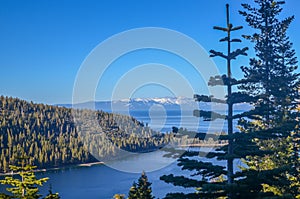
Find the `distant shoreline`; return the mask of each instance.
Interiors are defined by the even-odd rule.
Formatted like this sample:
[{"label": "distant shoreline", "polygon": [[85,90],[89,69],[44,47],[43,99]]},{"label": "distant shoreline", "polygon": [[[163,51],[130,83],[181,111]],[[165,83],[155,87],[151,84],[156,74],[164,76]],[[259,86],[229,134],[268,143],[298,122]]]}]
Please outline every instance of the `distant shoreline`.
[{"label": "distant shoreline", "polygon": [[[38,173],[43,172],[59,170],[68,168],[85,167],[90,167],[96,165],[101,165],[105,163],[103,162],[99,161],[101,162],[82,163],[80,164],[73,164],[72,166],[72,164],[64,166],[58,167],[49,168],[43,169],[37,169],[33,170],[34,173]],[[11,172],[7,172],[9,173],[0,173],[0,176],[7,176],[12,175],[16,175],[20,172],[15,173]]]},{"label": "distant shoreline", "polygon": [[221,147],[229,144],[227,143],[198,143],[194,144],[188,144],[178,145],[181,147]]}]

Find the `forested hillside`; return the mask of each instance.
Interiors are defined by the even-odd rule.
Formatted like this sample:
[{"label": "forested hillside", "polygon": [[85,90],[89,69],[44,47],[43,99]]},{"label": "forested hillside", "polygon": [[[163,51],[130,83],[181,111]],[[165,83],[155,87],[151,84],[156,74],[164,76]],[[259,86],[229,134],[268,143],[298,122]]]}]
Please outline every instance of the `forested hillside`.
[{"label": "forested hillside", "polygon": [[[112,159],[118,153],[118,149],[124,149],[128,151],[139,152],[154,150],[162,146],[169,141],[174,136],[171,134],[160,134],[152,131],[151,129],[129,116],[107,113],[102,111],[80,110],[74,110],[67,108],[42,104],[36,104],[15,98],[0,96],[0,172],[9,172],[8,165],[16,163],[18,156],[23,155],[30,157],[29,164],[35,165],[39,168],[59,167],[66,165],[92,162],[100,160]],[[77,121],[76,126],[73,118],[74,114],[82,118],[82,120]],[[97,123],[90,122],[89,118],[96,118]]]}]

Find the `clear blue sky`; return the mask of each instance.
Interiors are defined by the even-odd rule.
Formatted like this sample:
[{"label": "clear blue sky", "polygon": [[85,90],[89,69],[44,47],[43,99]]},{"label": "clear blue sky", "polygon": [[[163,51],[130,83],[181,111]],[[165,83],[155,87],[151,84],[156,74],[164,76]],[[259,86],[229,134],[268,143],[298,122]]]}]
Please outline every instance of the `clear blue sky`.
[{"label": "clear blue sky", "polygon": [[[71,103],[73,86],[78,71],[86,56],[100,43],[113,35],[133,28],[152,27],[160,27],[175,30],[187,35],[195,40],[207,50],[213,49],[220,50],[225,48],[217,42],[223,34],[212,29],[212,26],[217,25],[221,26],[225,25],[225,4],[229,2],[231,11],[231,19],[234,25],[246,25],[242,17],[238,15],[238,10],[241,9],[240,3],[245,2],[253,4],[251,0],[238,1],[234,0],[151,0],[117,0],[94,1],[62,0],[45,0],[41,1],[31,0],[0,0],[0,95],[6,95],[34,101],[53,104],[58,103]],[[181,62],[175,60],[165,63],[167,59],[171,59],[167,53],[154,51],[139,52],[134,55],[129,55],[118,63],[128,66],[124,67],[129,70],[139,64],[146,64],[152,62],[167,64],[180,72],[184,73],[188,77],[190,72],[191,83],[197,92],[201,92],[201,86],[197,84],[197,77],[193,77],[192,70],[181,68],[175,64]],[[300,53],[300,0],[287,0],[282,16],[295,15],[296,19],[290,27],[289,35],[298,54]],[[133,97],[167,96],[171,93],[154,85],[137,91]],[[111,68],[112,72],[100,81],[99,86],[111,91],[112,78],[120,78],[126,70],[120,70],[116,66]],[[234,62],[235,67],[234,74],[240,77],[239,65],[248,63],[248,58],[243,58]],[[109,98],[108,92],[99,92],[95,95],[97,100],[104,100]],[[224,62],[218,59],[214,59],[221,72],[225,72]],[[250,33],[250,29],[246,28],[235,35]],[[241,46],[248,45],[251,49],[251,44],[245,42]]]}]

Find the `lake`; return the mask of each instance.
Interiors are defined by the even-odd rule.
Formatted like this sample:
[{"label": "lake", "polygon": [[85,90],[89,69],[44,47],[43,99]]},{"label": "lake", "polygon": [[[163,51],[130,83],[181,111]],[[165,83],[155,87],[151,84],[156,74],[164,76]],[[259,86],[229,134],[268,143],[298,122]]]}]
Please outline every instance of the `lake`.
[{"label": "lake", "polygon": [[[169,165],[157,170],[146,172],[149,180],[152,184],[153,195],[157,198],[163,198],[167,192],[180,192],[195,191],[192,189],[185,189],[171,185],[159,180],[160,176],[167,174],[183,175],[187,176],[191,173],[183,171],[177,166],[177,162],[166,160],[161,157],[162,152],[159,151],[140,155],[140,156],[130,159],[116,161],[116,163],[122,164],[126,167],[131,165],[136,168],[140,167],[140,172],[138,173],[130,173],[117,170],[104,165],[96,165],[89,167],[78,167],[46,172],[37,174],[38,177],[48,177],[51,179],[42,187],[42,193],[47,193],[50,184],[52,183],[53,191],[59,192],[62,199],[109,199],[113,198],[113,195],[117,193],[127,194],[133,182],[137,180],[140,176],[140,174],[143,170],[142,168],[151,166],[155,167],[162,162],[169,161]],[[147,162],[149,159],[154,160],[152,165],[146,165],[142,162]],[[218,163],[225,166],[225,162]],[[240,166],[241,163],[237,162]]]},{"label": "lake", "polygon": [[[193,110],[186,110],[182,111],[178,110],[150,110],[143,111],[139,110],[130,110],[129,113],[121,111],[116,112],[122,114],[128,114],[132,116],[142,122],[146,125],[147,124],[153,129],[157,131],[164,132],[171,132],[173,126],[186,128],[190,130],[201,132],[207,132],[214,133],[222,131],[227,131],[227,122],[221,119],[217,119],[214,121],[204,121],[201,119],[193,116]],[[235,114],[238,114],[244,111],[235,111]],[[238,125],[236,119],[234,122],[234,126]],[[225,112],[220,111],[221,114]],[[236,128],[233,129],[237,130]]]},{"label": "lake", "polygon": [[[152,184],[153,195],[157,198],[163,198],[167,192],[182,192],[191,191],[191,189],[186,189],[174,186],[159,180],[160,176],[166,174],[189,175],[189,172],[181,171],[177,164],[176,160],[162,157],[164,153],[163,151],[157,151],[155,152],[139,154],[122,159],[109,162],[109,166],[105,165],[95,165],[88,167],[74,167],[44,172],[37,173],[37,177],[48,177],[51,179],[40,189],[43,195],[47,193],[51,183],[54,192],[59,192],[62,199],[82,199],[86,198],[91,199],[109,199],[113,198],[114,194],[118,193],[127,195],[130,188],[133,182],[138,180],[142,171],[145,170],[149,180]],[[194,122],[194,118],[191,113],[181,114],[177,112],[168,112],[166,116],[163,117],[159,114],[145,112],[138,111],[129,113],[143,123],[148,123],[150,127],[164,132],[171,131],[172,126],[182,127],[190,129],[196,128],[202,132],[212,131],[220,129],[226,130],[226,124],[221,120],[216,121],[217,128],[213,128],[214,124],[212,123],[202,121]],[[220,165],[225,165],[225,162],[221,162]],[[165,123],[159,123],[162,119]],[[208,161],[207,159],[203,158],[201,159]]]},{"label": "lake", "polygon": [[[158,161],[152,163],[152,166],[156,166],[157,162],[162,161],[159,152],[153,152],[155,153],[143,154],[135,159],[120,160],[119,164],[127,165],[134,164],[133,167],[139,167],[141,168],[139,173],[130,173],[117,170],[104,165],[96,165],[89,167],[82,167],[72,168],[42,173],[37,173],[38,177],[48,176],[50,179],[42,189],[42,193],[46,193],[50,183],[54,189],[52,190],[60,193],[62,199],[82,199],[86,198],[91,199],[109,199],[113,198],[113,195],[117,193],[127,194],[133,182],[138,180],[143,166],[150,167],[144,164],[145,159],[155,159]],[[153,194],[157,197],[161,198],[168,192],[176,190],[181,192],[187,190],[178,188],[176,189],[171,185],[159,180],[160,176],[166,174],[177,173],[184,174],[177,165],[175,161],[169,165],[160,169],[150,172],[146,172],[149,180],[152,184]],[[156,158],[152,157],[156,155]]]}]

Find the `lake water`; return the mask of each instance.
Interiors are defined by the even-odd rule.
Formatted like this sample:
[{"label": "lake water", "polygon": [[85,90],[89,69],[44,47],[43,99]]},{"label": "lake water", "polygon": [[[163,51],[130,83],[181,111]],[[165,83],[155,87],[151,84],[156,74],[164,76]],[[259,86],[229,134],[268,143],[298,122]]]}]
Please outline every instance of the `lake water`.
[{"label": "lake water", "polygon": [[[182,192],[191,191],[191,189],[186,189],[174,186],[159,180],[160,176],[167,174],[188,175],[191,173],[187,172],[181,171],[174,159],[161,157],[165,153],[161,151],[157,151],[155,152],[139,154],[109,163],[109,166],[103,165],[96,165],[89,167],[76,167],[38,173],[37,174],[38,177],[49,177],[50,179],[41,189],[41,194],[46,194],[51,183],[54,192],[59,192],[62,199],[109,199],[113,198],[114,194],[118,193],[127,195],[130,188],[133,182],[138,180],[142,171],[145,170],[149,180],[152,184],[153,195],[154,194],[156,198],[163,198],[167,192]],[[200,123],[187,122],[193,117],[189,112],[182,116],[175,112],[168,113],[168,117],[161,118],[161,114],[156,116],[152,113],[151,117],[147,112],[131,112],[130,114],[139,120],[149,124],[150,127],[158,130],[167,131],[171,131],[172,126],[185,127],[189,129],[192,128],[196,128],[203,132],[207,132],[209,129],[209,122],[197,121]],[[226,130],[226,123],[223,127],[223,121],[217,121],[217,125],[222,124],[222,129]],[[166,122],[162,124],[157,122],[162,119]],[[186,122],[185,123],[181,122],[183,117]],[[220,165],[225,165],[225,162],[221,162]],[[220,128],[212,129],[217,130]],[[2,191],[3,187],[0,190]]]},{"label": "lake water", "polygon": [[[91,199],[108,199],[113,198],[113,195],[117,193],[127,194],[133,182],[137,180],[140,176],[140,174],[143,170],[141,168],[139,173],[130,173],[117,170],[104,165],[95,165],[90,167],[79,167],[47,172],[38,174],[39,177],[48,176],[50,179],[43,188],[42,192],[46,194],[49,184],[52,184],[53,190],[60,193],[62,199],[82,199],[86,198]],[[146,173],[150,182],[152,183],[153,194],[157,197],[161,198],[167,193],[176,190],[182,192],[188,191],[188,190],[177,188],[176,189],[171,185],[159,180],[160,176],[166,174],[177,173],[184,174],[177,165],[175,161],[169,165],[160,169],[150,172],[150,171]],[[161,160],[161,152],[155,153],[143,154],[139,157],[135,157],[134,159],[120,160],[118,164],[128,165],[132,164],[133,167],[150,167],[146,165],[142,162],[149,158],[154,159],[148,156],[156,156],[156,160]],[[153,162],[151,166],[155,167],[158,162]]]},{"label": "lake water", "polygon": [[[145,111],[133,110],[128,113],[120,111],[119,113],[124,114],[128,114],[132,116],[145,124],[148,124],[152,129],[163,132],[171,132],[173,126],[186,128],[193,131],[214,133],[222,131],[227,131],[227,122],[221,119],[217,119],[213,121],[204,121],[201,119],[193,116],[193,110],[186,111],[174,110],[150,110]],[[234,126],[237,126],[237,121],[234,121]],[[243,112],[241,111],[235,111],[236,114]],[[223,111],[219,113],[224,113]]]},{"label": "lake water", "polygon": [[[130,163],[134,167],[139,167],[141,168],[139,173],[129,173],[116,170],[104,165],[96,165],[89,167],[80,167],[46,172],[37,174],[38,177],[49,177],[50,179],[42,188],[42,193],[46,193],[51,183],[54,191],[59,192],[62,199],[109,199],[113,198],[113,195],[117,193],[127,194],[133,182],[139,178],[143,167],[149,167],[149,165],[145,165],[143,162],[150,158],[151,160],[156,159],[152,164],[153,168],[157,162],[166,161],[161,156],[162,152],[152,152],[154,153],[142,154],[139,156],[132,159],[120,160],[119,163],[129,167]],[[183,171],[176,165],[177,161],[169,161],[174,162],[160,169],[150,172],[146,172],[149,180],[152,184],[153,195],[157,198],[163,198],[167,192],[180,192],[195,191],[192,189],[186,189],[179,187],[175,187],[160,180],[160,176],[167,174],[183,175],[187,176],[191,173]],[[225,166],[225,162],[218,163]]]}]

